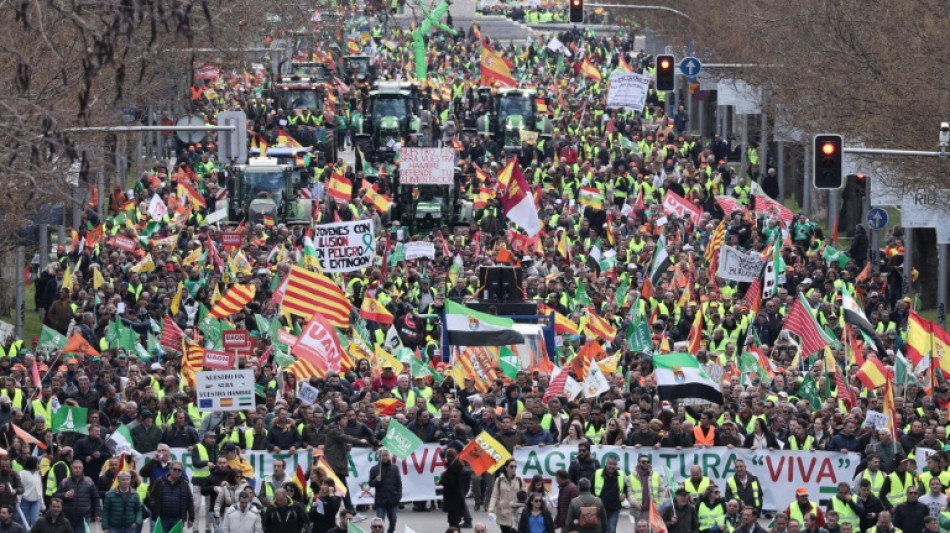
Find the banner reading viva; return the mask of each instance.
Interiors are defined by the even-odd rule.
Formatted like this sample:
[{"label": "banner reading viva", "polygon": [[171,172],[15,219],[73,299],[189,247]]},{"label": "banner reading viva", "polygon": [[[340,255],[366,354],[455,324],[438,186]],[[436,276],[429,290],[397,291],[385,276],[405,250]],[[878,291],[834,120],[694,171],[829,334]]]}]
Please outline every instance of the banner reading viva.
[{"label": "banner reading viva", "polygon": [[[676,450],[671,448],[651,449],[604,446],[592,448],[592,454],[603,464],[607,457],[617,457],[620,469],[629,474],[636,468],[638,455],[644,454],[650,457],[654,470],[661,472],[668,467],[677,480],[687,479],[691,465],[701,465],[704,474],[722,488],[734,472],[736,459],[744,459],[750,473],[758,478],[764,494],[762,505],[763,509],[784,509],[795,497],[795,489],[801,485],[808,490],[811,500],[824,502],[836,494],[837,483],[852,480],[860,460],[858,453],[778,450],[751,450],[721,447]],[[441,493],[441,488],[436,485],[436,479],[445,469],[440,444],[424,444],[407,457],[395,461],[403,480],[403,502],[436,499]],[[547,481],[553,481],[557,470],[568,468],[577,451],[577,446],[520,447],[513,453],[518,469],[516,474],[527,482],[535,475],[540,475]],[[354,505],[373,504],[373,489],[368,485],[370,467],[378,463],[378,452],[365,448],[353,448],[350,453],[350,469],[347,481]],[[556,496],[557,483],[550,485]]]}]

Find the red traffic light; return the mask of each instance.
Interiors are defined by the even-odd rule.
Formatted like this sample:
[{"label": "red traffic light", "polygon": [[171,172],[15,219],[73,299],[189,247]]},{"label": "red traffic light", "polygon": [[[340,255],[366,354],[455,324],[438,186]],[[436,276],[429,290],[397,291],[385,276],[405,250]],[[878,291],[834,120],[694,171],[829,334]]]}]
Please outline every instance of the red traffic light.
[{"label": "red traffic light", "polygon": [[835,142],[826,142],[822,144],[821,152],[827,156],[833,156],[837,150],[837,146]]}]

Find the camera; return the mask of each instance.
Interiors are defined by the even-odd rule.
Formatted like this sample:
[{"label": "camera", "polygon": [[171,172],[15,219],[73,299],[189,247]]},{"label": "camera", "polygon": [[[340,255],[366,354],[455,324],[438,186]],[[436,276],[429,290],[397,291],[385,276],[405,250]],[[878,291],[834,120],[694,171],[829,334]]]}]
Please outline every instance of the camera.
[{"label": "camera", "polygon": [[950,122],[941,122],[940,126],[939,135],[939,142],[941,146],[945,147],[950,145]]}]

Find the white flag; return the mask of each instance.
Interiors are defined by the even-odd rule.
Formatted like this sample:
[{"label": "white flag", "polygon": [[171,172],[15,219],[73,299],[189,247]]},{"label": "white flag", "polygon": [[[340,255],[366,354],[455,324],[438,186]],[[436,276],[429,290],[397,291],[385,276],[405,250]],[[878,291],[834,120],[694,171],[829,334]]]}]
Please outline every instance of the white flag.
[{"label": "white flag", "polygon": [[584,398],[595,398],[602,394],[610,389],[609,384],[600,367],[598,364],[591,364],[583,386]]},{"label": "white flag", "polygon": [[148,212],[153,221],[162,221],[167,214],[168,210],[166,205],[158,194],[154,194],[151,200],[148,208]]}]

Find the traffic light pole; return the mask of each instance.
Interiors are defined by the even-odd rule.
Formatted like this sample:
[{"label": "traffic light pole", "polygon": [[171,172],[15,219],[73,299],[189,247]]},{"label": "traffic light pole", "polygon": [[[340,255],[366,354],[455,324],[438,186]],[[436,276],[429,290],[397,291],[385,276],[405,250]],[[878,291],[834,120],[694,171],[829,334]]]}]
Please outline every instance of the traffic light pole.
[{"label": "traffic light pole", "polygon": [[[938,276],[937,321],[945,328],[946,320],[948,277],[950,270],[947,263],[950,258],[950,246],[943,244],[937,244],[938,258]],[[885,155],[909,157],[929,157],[946,158],[949,154],[945,150],[935,151],[923,151],[865,148],[843,148],[843,153],[870,155]],[[903,283],[902,291],[904,296],[908,296],[911,291],[911,274],[913,270],[912,252],[913,248],[913,228],[905,228],[904,240]],[[870,190],[867,195],[870,197]]]}]

